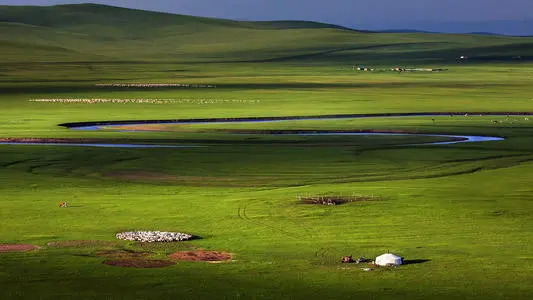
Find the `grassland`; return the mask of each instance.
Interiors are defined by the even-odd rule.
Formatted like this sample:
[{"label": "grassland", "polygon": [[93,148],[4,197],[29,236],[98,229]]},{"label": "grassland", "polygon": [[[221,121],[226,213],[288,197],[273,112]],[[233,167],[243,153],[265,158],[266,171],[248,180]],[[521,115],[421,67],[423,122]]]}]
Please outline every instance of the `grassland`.
[{"label": "grassland", "polygon": [[508,60],[515,56],[520,56],[527,60],[533,56],[531,39],[523,38],[471,35],[409,34],[389,34],[362,32],[332,25],[313,22],[290,21],[278,22],[245,22],[146,12],[96,5],[87,4],[49,7],[22,7],[0,6],[0,38],[4,62],[46,62],[50,63],[89,62],[95,64],[109,62],[134,62],[143,61],[200,63],[207,64],[230,62],[296,62],[319,65],[372,63],[376,64],[391,63],[395,64],[414,63],[427,65],[432,63],[453,62],[462,54],[481,61],[499,59]]},{"label": "grassland", "polygon": [[[86,121],[305,115],[396,112],[533,111],[533,64],[508,59],[509,55],[527,57],[533,51],[531,39],[521,38],[410,34],[375,34],[343,29],[325,24],[302,22],[252,23],[146,13],[92,5],[45,8],[0,7],[0,49],[4,58],[0,65],[0,137],[77,138],[200,145],[207,147],[176,149],[119,149],[14,145],[0,145],[0,243],[31,243],[43,247],[31,253],[0,253],[0,299],[51,299],[64,298],[97,299],[352,299],[356,297],[367,299],[528,299],[533,293],[533,234],[533,118],[468,116],[367,119],[302,121],[256,124],[205,124],[170,126],[159,132],[75,131],[60,127],[60,123]],[[162,258],[176,250],[200,248],[234,253],[235,262],[220,264],[185,262],[163,269],[124,269],[105,266],[95,252],[107,247],[97,243],[84,247],[48,247],[49,242],[75,240],[113,241],[116,231],[137,230],[187,231],[202,238],[177,244],[148,245],[120,242],[118,248],[153,251],[153,258]],[[272,130],[285,129],[368,129],[504,136],[505,142],[409,147],[403,145],[434,140],[417,137],[291,137],[237,135],[213,131],[220,129]],[[360,265],[340,265],[343,255],[373,257],[388,250],[416,262],[393,269],[362,271]],[[302,205],[296,196],[326,194],[375,195],[379,200],[335,206]],[[178,101],[161,104],[141,103],[38,103],[31,98],[173,99]],[[351,66],[361,64],[387,68],[395,65],[444,67],[450,70],[440,73],[353,72]],[[94,84],[115,82],[209,84],[217,88],[168,88],[146,89],[101,87]],[[454,61],[457,55],[476,56],[503,60],[475,60],[465,64]],[[67,200],[70,207],[62,210],[56,205]]]}]

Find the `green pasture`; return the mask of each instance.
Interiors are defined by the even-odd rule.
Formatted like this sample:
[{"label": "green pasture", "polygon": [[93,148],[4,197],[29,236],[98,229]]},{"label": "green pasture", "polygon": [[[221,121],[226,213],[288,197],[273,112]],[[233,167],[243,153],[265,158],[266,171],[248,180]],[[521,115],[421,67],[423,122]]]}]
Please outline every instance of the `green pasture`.
[{"label": "green pasture", "polygon": [[[533,291],[533,116],[506,116],[505,112],[533,112],[533,65],[526,59],[533,51],[529,38],[454,35],[366,33],[313,22],[244,22],[158,14],[91,5],[45,8],[0,6],[0,138],[73,138],[112,143],[167,144],[201,147],[185,148],[139,149],[38,145],[0,145],[0,244],[20,243],[41,246],[39,250],[21,253],[0,253],[0,299],[451,299],[530,299]],[[288,121],[261,123],[172,124],[154,127],[159,131],[123,132],[107,127],[99,131],[70,130],[57,124],[90,121],[257,117],[387,113],[450,112],[452,116]],[[178,262],[175,266],[159,269],[118,268],[105,265],[96,252],[108,249],[150,251],[150,258],[163,259],[176,250],[207,249],[234,253],[234,261],[225,263]],[[424,136],[306,136],[265,134],[281,130],[372,130],[504,137],[504,141],[442,145],[413,145],[450,139]],[[127,230],[165,230],[191,233],[200,238],[186,242],[150,245],[119,241],[114,247],[95,242],[83,247],[52,247],[47,243],[73,240],[116,241],[114,234]],[[404,256],[409,264],[394,268],[363,269],[369,265],[340,264],[341,256],[373,258],[388,251]],[[298,197],[308,195],[375,196],[372,200],[333,206],[301,204]],[[209,84],[217,87],[118,88],[95,86],[102,83],[156,83]],[[64,103],[68,99],[121,99],[168,100],[163,103]],[[445,68],[443,72],[393,72],[388,69],[395,66]],[[358,64],[379,69],[373,72],[353,71]],[[477,57],[469,62],[457,62],[458,54]],[[503,112],[501,116],[485,116],[482,112]],[[69,208],[57,207],[66,200]],[[33,102],[39,99],[57,102]]]}]

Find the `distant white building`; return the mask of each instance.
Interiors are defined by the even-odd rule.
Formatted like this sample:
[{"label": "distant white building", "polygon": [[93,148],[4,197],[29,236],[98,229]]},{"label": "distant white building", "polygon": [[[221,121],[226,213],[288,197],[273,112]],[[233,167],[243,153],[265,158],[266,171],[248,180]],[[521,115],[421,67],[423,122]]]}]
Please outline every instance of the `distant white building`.
[{"label": "distant white building", "polygon": [[394,265],[394,266],[403,264],[403,258],[393,254],[389,253],[378,256],[375,260],[375,264],[381,266],[387,266]]}]

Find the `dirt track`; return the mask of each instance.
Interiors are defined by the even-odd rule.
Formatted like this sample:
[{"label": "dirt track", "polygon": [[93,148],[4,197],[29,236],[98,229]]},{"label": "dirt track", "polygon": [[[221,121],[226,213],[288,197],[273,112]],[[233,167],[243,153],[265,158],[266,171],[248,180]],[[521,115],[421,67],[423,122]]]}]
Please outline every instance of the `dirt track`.
[{"label": "dirt track", "polygon": [[26,244],[0,244],[0,253],[13,252],[24,252],[39,249],[39,247],[34,245]]}]

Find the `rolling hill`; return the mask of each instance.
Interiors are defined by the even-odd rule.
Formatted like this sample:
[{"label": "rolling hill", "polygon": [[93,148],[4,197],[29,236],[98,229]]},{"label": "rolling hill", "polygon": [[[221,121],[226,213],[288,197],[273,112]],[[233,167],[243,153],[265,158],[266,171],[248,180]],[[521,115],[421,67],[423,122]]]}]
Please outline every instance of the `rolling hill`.
[{"label": "rolling hill", "polygon": [[467,33],[490,34],[513,36],[529,36],[533,35],[533,19],[523,19],[521,20],[497,20],[475,21],[450,21],[446,22],[440,21],[406,21],[401,23],[403,28],[407,28],[413,30],[427,32],[452,33]]},{"label": "rolling hill", "polygon": [[257,22],[228,20],[153,12],[92,4],[43,6],[0,6],[0,50],[5,62],[117,61],[223,62],[279,61],[301,63],[323,63],[340,62],[351,63],[416,62],[431,63],[453,61],[460,55],[476,56],[503,60],[516,56],[526,59],[533,55],[533,40],[526,38],[471,35],[457,35],[418,33],[378,33],[364,32],[329,24],[301,21],[267,21]]}]

